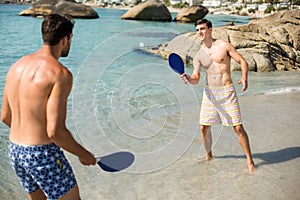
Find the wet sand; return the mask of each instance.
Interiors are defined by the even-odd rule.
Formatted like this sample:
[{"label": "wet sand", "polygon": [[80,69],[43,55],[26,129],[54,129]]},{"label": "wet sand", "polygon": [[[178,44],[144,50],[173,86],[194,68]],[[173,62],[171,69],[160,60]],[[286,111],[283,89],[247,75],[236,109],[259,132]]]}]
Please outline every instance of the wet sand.
[{"label": "wet sand", "polygon": [[[246,97],[240,97],[244,126],[249,135],[254,161],[257,168],[254,174],[250,175],[247,171],[246,159],[235,135],[231,127],[224,128],[213,148],[214,159],[208,162],[198,159],[200,144],[200,133],[195,139],[193,143],[183,156],[169,166],[159,170],[147,173],[129,173],[125,172],[109,173],[102,171],[98,166],[92,167],[82,167],[74,156],[69,156],[74,167],[80,187],[82,199],[107,200],[171,200],[192,199],[221,200],[228,199],[235,200],[270,199],[295,200],[300,199],[300,139],[299,135],[300,131],[300,111],[300,93],[267,96],[261,95]],[[159,166],[159,160],[152,160]]]},{"label": "wet sand", "polygon": [[[268,96],[262,95],[248,97],[244,96],[240,98],[244,124],[249,136],[254,160],[257,168],[254,174],[250,175],[247,171],[246,159],[235,135],[231,127],[224,128],[220,134],[213,135],[215,143],[213,148],[214,158],[208,162],[198,159],[200,144],[200,135],[199,133],[183,156],[166,167],[159,169],[161,162],[157,158],[153,160],[158,169],[148,173],[134,173],[124,172],[110,173],[102,171],[98,166],[86,167],[82,166],[74,155],[66,154],[71,162],[78,180],[82,200],[199,200],[203,199],[208,200],[248,200],[252,199],[293,200],[300,200],[300,139],[299,135],[300,125],[299,121],[300,117],[300,93],[289,94]],[[1,178],[5,184],[0,186],[0,199],[6,200],[15,199],[26,199],[26,196],[10,167],[7,158],[2,164],[1,169],[6,169],[5,176]],[[161,161],[167,158],[162,155]]]}]

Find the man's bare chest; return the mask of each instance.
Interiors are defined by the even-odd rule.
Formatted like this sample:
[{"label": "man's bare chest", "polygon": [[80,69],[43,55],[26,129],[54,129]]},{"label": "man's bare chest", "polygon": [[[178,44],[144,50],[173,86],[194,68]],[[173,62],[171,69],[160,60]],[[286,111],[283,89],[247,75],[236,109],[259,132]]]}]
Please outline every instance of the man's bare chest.
[{"label": "man's bare chest", "polygon": [[209,68],[210,66],[214,64],[216,65],[221,64],[225,62],[229,59],[229,57],[227,53],[228,52],[223,50],[217,49],[215,46],[213,49],[213,47],[209,49],[204,49],[203,47],[202,52],[200,58],[201,65],[205,68]]}]

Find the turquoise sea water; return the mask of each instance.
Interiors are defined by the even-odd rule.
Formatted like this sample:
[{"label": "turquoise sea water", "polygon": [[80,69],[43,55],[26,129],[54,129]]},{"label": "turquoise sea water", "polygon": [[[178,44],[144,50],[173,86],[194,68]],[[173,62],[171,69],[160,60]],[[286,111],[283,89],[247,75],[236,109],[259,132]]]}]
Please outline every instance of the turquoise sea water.
[{"label": "turquoise sea water", "polygon": [[[71,70],[74,76],[74,84],[68,106],[68,126],[78,140],[94,152],[110,153],[122,149],[129,150],[136,153],[136,164],[128,171],[138,173],[156,170],[154,166],[147,162],[150,156],[152,160],[161,155],[173,155],[161,162],[161,167],[166,166],[182,155],[194,138],[197,130],[198,114],[197,110],[202,91],[203,79],[199,86],[188,86],[181,83],[177,74],[170,70],[167,62],[160,57],[146,53],[139,46],[142,42],[146,47],[156,46],[173,38],[179,34],[195,31],[193,24],[184,24],[171,22],[126,21],[119,19],[127,10],[104,9],[96,8],[101,19],[86,20],[76,19],[72,47],[68,58],[61,58],[61,62]],[[42,43],[40,29],[41,19],[17,16],[18,13],[29,6],[23,5],[0,5],[0,99],[2,96],[6,73],[12,64],[23,55],[38,50]],[[292,72],[255,73],[249,72],[249,90],[245,93],[240,92],[241,87],[237,86],[239,96],[249,96],[259,94],[281,94],[300,90],[300,73]],[[9,167],[6,153],[9,130],[0,122],[0,176],[4,177],[0,182],[0,191],[0,199],[11,199],[1,196],[8,191],[13,191],[18,183],[14,178],[12,182],[8,176],[14,176]],[[245,17],[218,15],[208,15],[207,18],[213,21],[214,26],[221,26],[233,20],[236,25],[249,23],[249,19]],[[238,81],[241,73],[233,72],[233,80]],[[191,68],[186,70],[191,73]]]}]

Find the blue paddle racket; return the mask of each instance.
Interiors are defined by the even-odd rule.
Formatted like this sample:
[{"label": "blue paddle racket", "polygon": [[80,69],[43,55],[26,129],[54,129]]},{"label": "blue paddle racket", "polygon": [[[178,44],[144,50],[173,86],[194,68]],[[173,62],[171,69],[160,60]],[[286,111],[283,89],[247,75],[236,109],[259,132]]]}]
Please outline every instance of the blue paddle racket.
[{"label": "blue paddle racket", "polygon": [[[182,59],[179,55],[175,53],[171,53],[168,58],[169,65],[172,69],[172,70],[181,75],[185,72],[184,67],[184,63]],[[185,79],[186,83],[189,84],[188,80]]]},{"label": "blue paddle racket", "polygon": [[180,75],[184,73],[184,63],[182,59],[179,55],[175,53],[171,53],[168,58],[169,64],[170,66],[176,73],[180,74]]},{"label": "blue paddle racket", "polygon": [[102,169],[105,171],[110,172],[117,172],[127,168],[133,163],[135,158],[133,154],[129,152],[123,151],[122,152],[118,152],[101,157],[97,157],[98,162],[97,163],[100,167]]}]

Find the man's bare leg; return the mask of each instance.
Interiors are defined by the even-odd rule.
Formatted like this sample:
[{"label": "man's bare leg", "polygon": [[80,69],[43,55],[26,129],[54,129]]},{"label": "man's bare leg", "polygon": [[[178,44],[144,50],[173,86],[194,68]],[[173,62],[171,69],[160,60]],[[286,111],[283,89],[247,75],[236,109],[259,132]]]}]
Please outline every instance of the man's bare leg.
[{"label": "man's bare leg", "polygon": [[211,128],[210,126],[200,125],[200,128],[202,136],[202,142],[204,146],[205,152],[206,150],[206,155],[205,160],[207,161],[211,160],[213,156],[212,155],[212,151],[211,147],[212,145],[212,141]]},{"label": "man's bare leg", "polygon": [[47,198],[44,193],[41,189],[39,189],[35,192],[30,194],[28,194],[29,199],[32,200],[46,200]]},{"label": "man's bare leg", "polygon": [[[79,190],[77,184],[69,191],[69,192],[60,198],[58,199],[61,200],[80,200]],[[47,200],[47,198],[43,191],[40,189],[37,190],[37,191],[33,193],[28,195],[30,200]]]},{"label": "man's bare leg", "polygon": [[242,125],[237,125],[239,126],[234,126],[234,129],[238,136],[239,142],[244,151],[247,158],[247,162],[248,168],[250,173],[253,173],[255,169],[255,166],[253,161],[252,158],[250,147],[248,136]]},{"label": "man's bare leg", "polygon": [[79,189],[78,190],[78,185],[76,184],[68,193],[63,196],[64,197],[59,198],[59,200],[80,200]]}]

